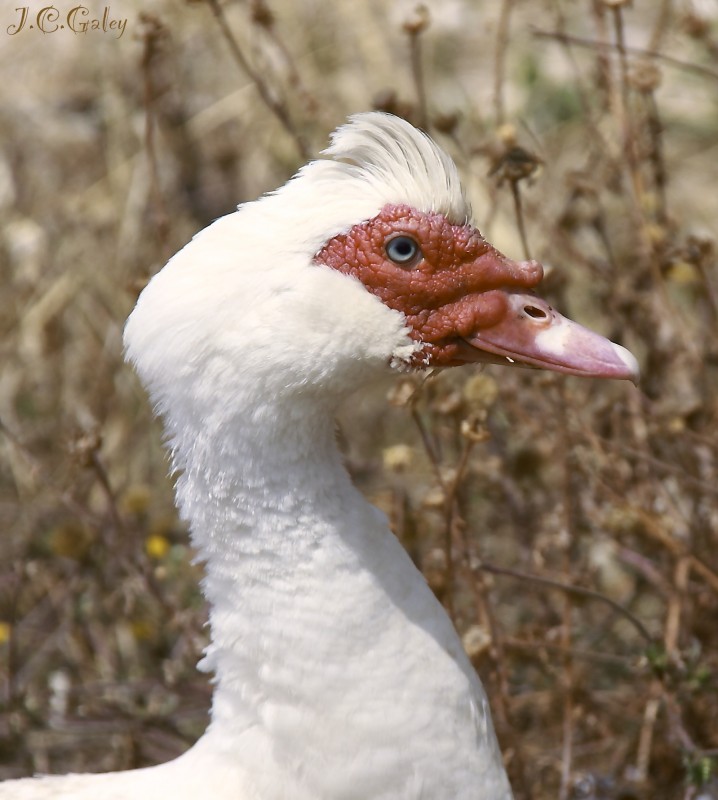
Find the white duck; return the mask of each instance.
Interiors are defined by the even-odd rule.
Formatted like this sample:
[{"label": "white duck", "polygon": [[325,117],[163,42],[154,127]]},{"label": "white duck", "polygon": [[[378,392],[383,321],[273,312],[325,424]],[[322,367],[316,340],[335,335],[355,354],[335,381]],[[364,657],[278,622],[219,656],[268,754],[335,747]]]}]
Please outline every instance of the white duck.
[{"label": "white duck", "polygon": [[210,605],[211,641],[200,667],[216,674],[211,720],[205,735],[181,757],[160,766],[119,773],[32,778],[0,784],[0,799],[183,800],[506,800],[511,797],[484,691],[448,618],[380,514],[352,486],[335,443],[334,416],[341,401],[366,384],[406,370],[479,361],[523,363],[574,374],[635,379],[638,365],[628,351],[564,318],[530,292],[543,276],[538,262],[514,262],[501,255],[469,224],[470,210],[453,163],[429,138],[398,117],[366,112],[336,131],[323,159],[308,164],[282,188],[215,222],[178,253],[144,290],[124,329],[126,349],[165,424],[177,478],[177,505],[207,570],[203,588]]}]

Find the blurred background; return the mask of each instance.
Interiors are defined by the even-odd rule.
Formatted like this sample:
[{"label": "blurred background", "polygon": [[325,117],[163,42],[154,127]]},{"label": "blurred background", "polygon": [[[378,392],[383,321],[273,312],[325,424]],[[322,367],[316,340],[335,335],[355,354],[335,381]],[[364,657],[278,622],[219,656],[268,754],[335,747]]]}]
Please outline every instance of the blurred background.
[{"label": "blurred background", "polygon": [[206,639],[205,610],[186,534],[176,519],[160,427],[121,352],[121,328],[143,285],[195,232],[241,203],[276,187],[327,144],[328,133],[350,113],[380,107],[427,129],[458,162],[482,233],[513,258],[538,257],[547,267],[544,294],[564,312],[634,350],[643,368],[640,388],[490,366],[404,378],[389,396],[359,399],[339,430],[350,470],[363,490],[381,507],[454,620],[488,693],[517,800],[718,798],[718,399],[718,291],[715,242],[718,205],[718,2],[714,0],[457,0],[332,3],[321,0],[124,0],[83,5],[69,28],[67,14],[76,3],[55,2],[58,19],[36,17],[41,3],[0,12],[0,779],[45,772],[123,769],[164,761],[184,751],[204,730],[211,689],[194,667]]}]

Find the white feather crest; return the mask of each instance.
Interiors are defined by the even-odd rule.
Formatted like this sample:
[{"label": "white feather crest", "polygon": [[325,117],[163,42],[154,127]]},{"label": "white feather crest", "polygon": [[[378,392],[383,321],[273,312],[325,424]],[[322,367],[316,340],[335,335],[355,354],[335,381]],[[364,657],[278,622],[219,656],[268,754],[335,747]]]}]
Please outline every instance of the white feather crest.
[{"label": "white feather crest", "polygon": [[352,115],[348,123],[337,129],[331,136],[331,145],[322,152],[338,162],[348,165],[351,176],[370,183],[378,183],[380,188],[403,197],[403,202],[420,210],[441,212],[453,222],[464,223],[471,217],[471,211],[454,162],[433,140],[400,117],[380,112],[369,112]]},{"label": "white feather crest", "polygon": [[247,211],[254,205],[257,213],[282,222],[273,238],[276,243],[278,237],[297,246],[315,252],[329,239],[374,216],[387,204],[408,205],[420,211],[442,213],[453,223],[462,224],[471,219],[471,208],[465,194],[455,165],[450,157],[426,135],[401,118],[382,112],[357,113],[331,135],[331,145],[322,154],[328,157],[313,161],[301,168],[294,178],[275,192],[265,196],[258,203],[240,207],[240,211]]}]

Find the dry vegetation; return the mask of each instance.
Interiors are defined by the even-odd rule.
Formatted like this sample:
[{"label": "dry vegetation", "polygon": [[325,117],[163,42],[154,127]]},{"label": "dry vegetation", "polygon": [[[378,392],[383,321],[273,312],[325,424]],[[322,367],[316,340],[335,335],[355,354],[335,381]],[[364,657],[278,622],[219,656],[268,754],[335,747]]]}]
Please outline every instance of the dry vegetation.
[{"label": "dry vegetation", "polygon": [[525,251],[551,267],[544,291],[561,309],[635,350],[645,372],[640,388],[496,368],[458,370],[404,381],[390,397],[360,402],[342,425],[349,465],[364,490],[390,513],[399,534],[452,614],[488,690],[518,799],[718,798],[718,439],[718,290],[714,233],[718,210],[718,9],[715,2],[590,0],[443,1],[418,10],[413,4],[308,0],[128,2],[111,4],[112,17],[128,17],[126,34],[4,33],[16,16],[5,3],[0,14],[0,322],[2,329],[0,384],[0,778],[55,771],[124,769],[167,759],[184,750],[203,730],[211,689],[194,667],[203,643],[205,614],[185,533],[176,522],[158,426],[120,351],[121,326],[144,282],[191,234],[234,206],[284,182],[348,112],[381,106],[425,126],[454,155],[470,189],[479,226],[502,250],[521,258]]}]

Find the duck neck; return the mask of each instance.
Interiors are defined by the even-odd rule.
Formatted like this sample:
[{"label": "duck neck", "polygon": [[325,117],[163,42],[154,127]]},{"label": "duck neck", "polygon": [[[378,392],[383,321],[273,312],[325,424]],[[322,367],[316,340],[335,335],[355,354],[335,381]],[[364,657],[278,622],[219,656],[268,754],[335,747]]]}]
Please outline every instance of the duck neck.
[{"label": "duck neck", "polygon": [[178,465],[184,470],[176,486],[180,510],[190,523],[193,541],[207,567],[203,587],[210,606],[211,640],[201,667],[216,674],[211,724],[195,751],[218,754],[249,774],[257,796],[301,800],[352,798],[474,797],[475,780],[484,781],[490,796],[503,800],[509,796],[483,692],[450,621],[380,514],[353,487],[336,446],[332,408],[293,403],[212,427],[207,422],[186,439],[186,448],[175,438]]},{"label": "duck neck", "polygon": [[[371,539],[387,536],[386,525],[352,485],[336,444],[332,408],[294,403],[289,407],[264,408],[262,415],[241,415],[213,431],[207,424],[187,437],[177,488],[179,510],[190,525],[192,541],[207,569],[203,587],[210,609],[211,640],[200,668],[216,673],[212,725],[231,727],[240,732],[286,691],[290,691],[289,677],[294,671],[294,680],[316,669],[318,648],[325,648],[324,661],[346,662],[346,643],[335,650],[336,636],[343,636],[339,598],[369,570],[363,560]],[[349,615],[358,627],[362,619],[356,611]],[[336,576],[343,573],[346,583],[341,587]]]}]

